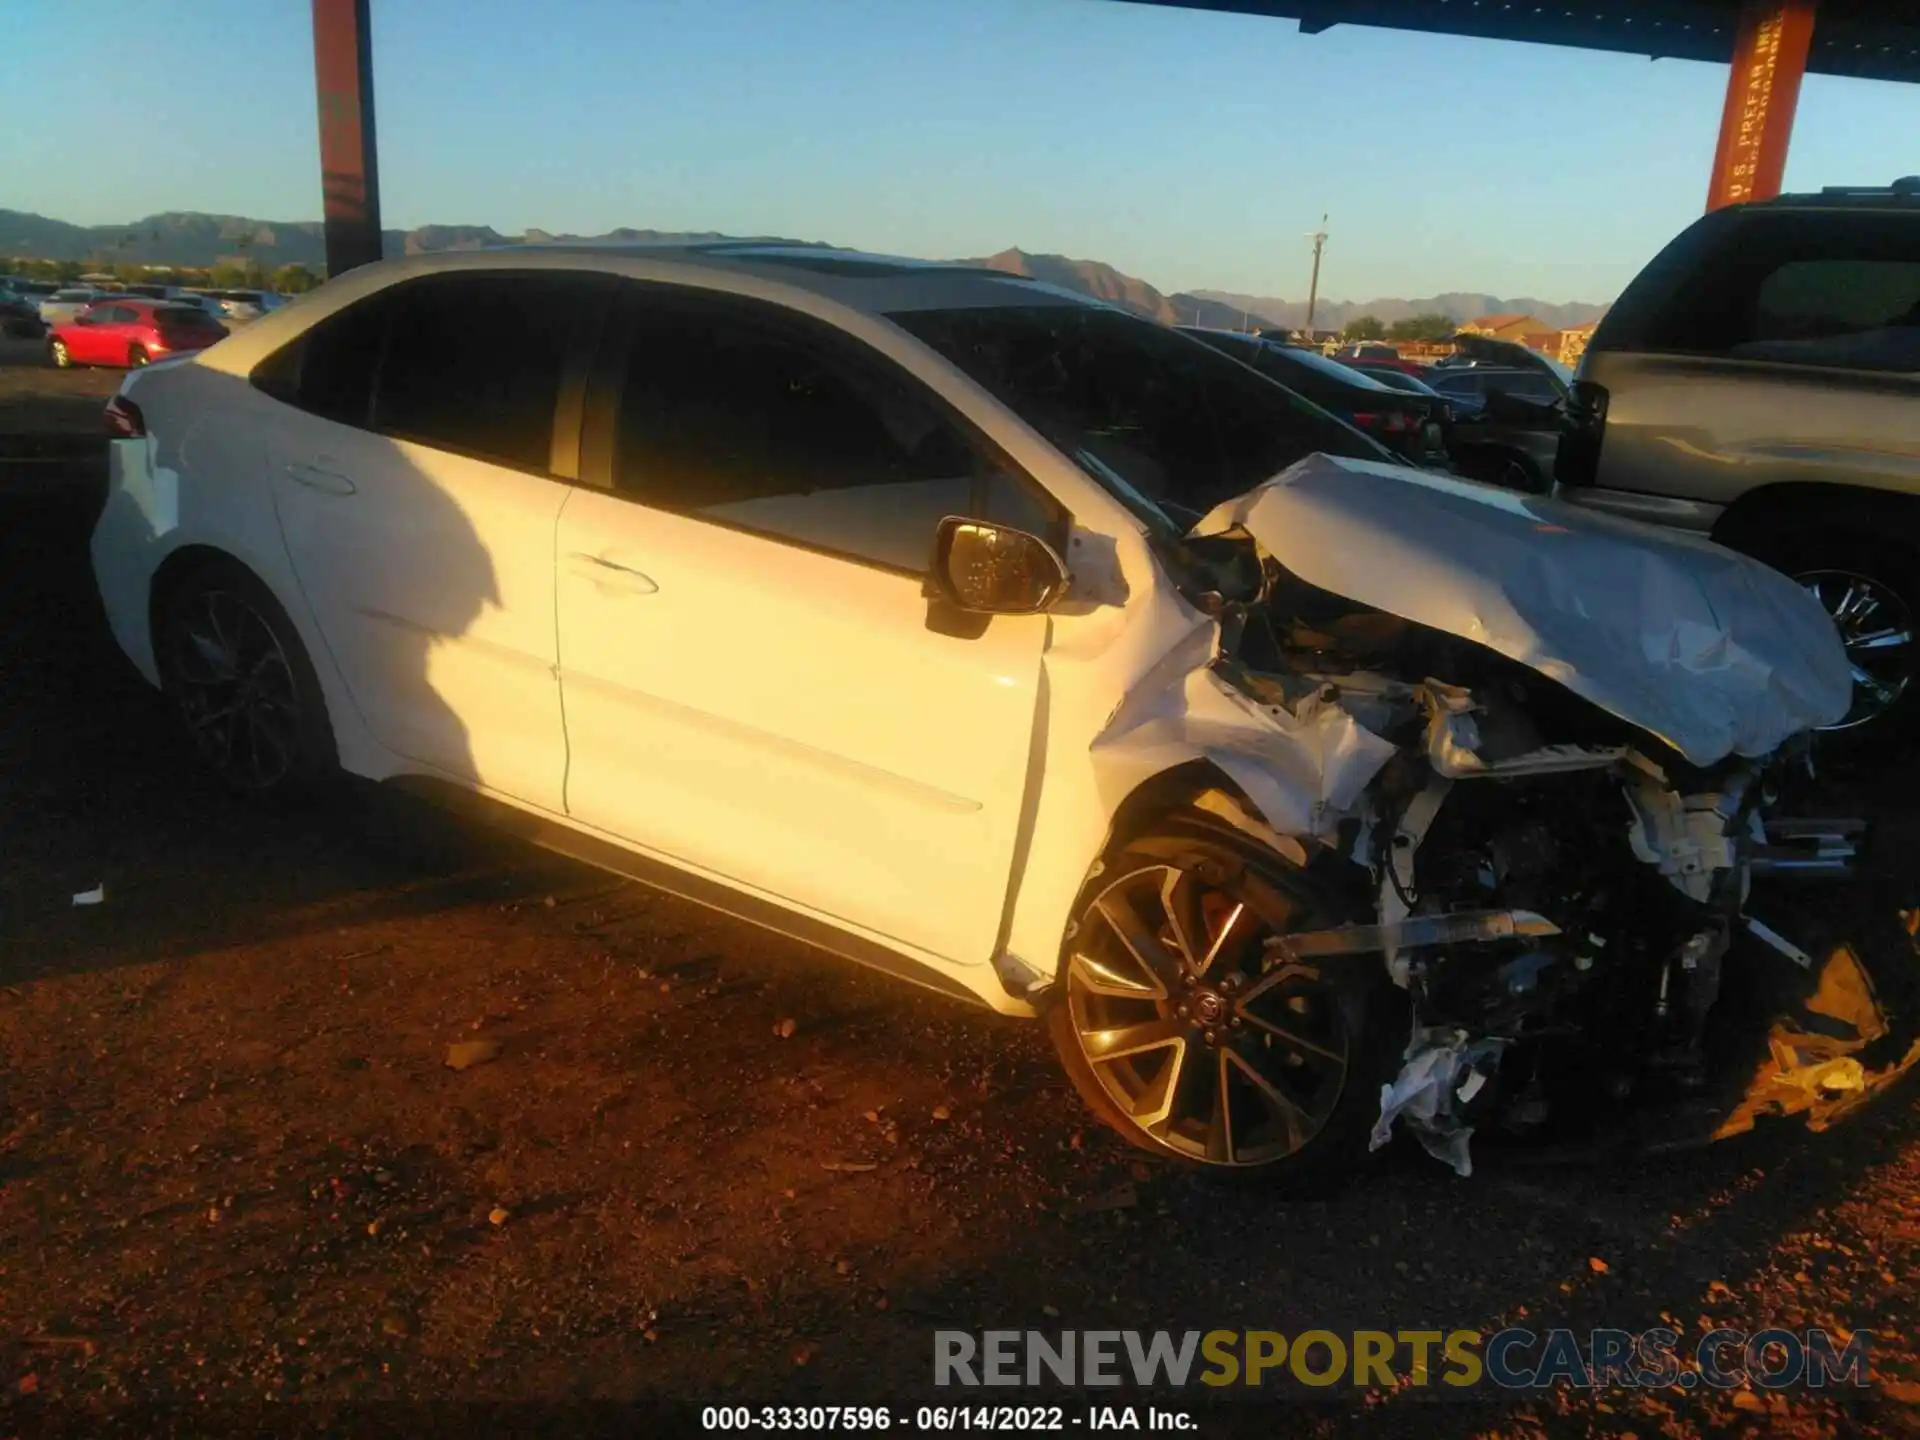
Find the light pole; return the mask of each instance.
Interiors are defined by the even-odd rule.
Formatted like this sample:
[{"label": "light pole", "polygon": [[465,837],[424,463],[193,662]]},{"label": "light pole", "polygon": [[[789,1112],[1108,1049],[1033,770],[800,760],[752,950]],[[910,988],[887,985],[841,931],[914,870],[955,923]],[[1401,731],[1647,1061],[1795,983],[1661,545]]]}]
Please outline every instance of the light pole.
[{"label": "light pole", "polygon": [[1307,339],[1311,342],[1313,335],[1315,310],[1317,302],[1317,287],[1322,251],[1328,237],[1326,229],[1327,215],[1323,214],[1321,227],[1307,236],[1313,243],[1313,257],[1307,313],[1305,325]]}]

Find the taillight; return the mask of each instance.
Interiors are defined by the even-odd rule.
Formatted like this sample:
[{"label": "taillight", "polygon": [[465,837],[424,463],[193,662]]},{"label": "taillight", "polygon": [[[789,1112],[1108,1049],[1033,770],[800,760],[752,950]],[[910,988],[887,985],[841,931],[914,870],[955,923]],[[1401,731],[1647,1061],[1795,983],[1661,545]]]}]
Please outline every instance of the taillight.
[{"label": "taillight", "polygon": [[142,412],[134,402],[117,394],[109,400],[104,410],[105,428],[110,439],[123,439],[144,438],[147,433]]},{"label": "taillight", "polygon": [[1370,412],[1356,412],[1351,417],[1352,423],[1357,427],[1368,430],[1372,430],[1378,427],[1380,418],[1378,414]]},{"label": "taillight", "polygon": [[1409,432],[1415,428],[1415,418],[1407,411],[1388,411],[1384,418],[1384,428],[1387,433],[1392,434]]}]

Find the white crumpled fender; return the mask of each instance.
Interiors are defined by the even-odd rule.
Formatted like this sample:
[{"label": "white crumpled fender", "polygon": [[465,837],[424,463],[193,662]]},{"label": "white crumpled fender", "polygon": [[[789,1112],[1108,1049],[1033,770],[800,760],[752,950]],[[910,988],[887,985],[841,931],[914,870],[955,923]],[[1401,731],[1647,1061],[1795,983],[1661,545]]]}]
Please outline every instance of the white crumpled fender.
[{"label": "white crumpled fender", "polygon": [[1619,718],[1662,739],[1696,765],[1772,752],[1794,734],[1840,721],[1852,702],[1852,674],[1832,623],[1817,602],[1788,577],[1706,540],[1446,475],[1383,464],[1313,455],[1206,516],[1193,533],[1212,534],[1243,527],[1273,559],[1304,582],[1347,599],[1478,643],[1543,674]]},{"label": "white crumpled fender", "polygon": [[1151,776],[1197,759],[1212,762],[1244,791],[1270,827],[1283,836],[1330,838],[1333,825],[1356,805],[1367,785],[1394,754],[1397,747],[1367,730],[1337,705],[1308,702],[1297,716],[1281,708],[1264,706],[1210,668],[1219,654],[1220,628],[1208,620],[1195,628],[1130,690],[1090,749],[1103,798],[1111,808]]}]

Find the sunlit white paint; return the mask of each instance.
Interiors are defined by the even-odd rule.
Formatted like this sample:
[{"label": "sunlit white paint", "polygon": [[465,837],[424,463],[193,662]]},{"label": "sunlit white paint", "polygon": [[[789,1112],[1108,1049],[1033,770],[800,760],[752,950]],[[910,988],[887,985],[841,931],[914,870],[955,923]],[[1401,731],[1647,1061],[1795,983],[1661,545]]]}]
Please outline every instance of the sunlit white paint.
[{"label": "sunlit white paint", "polygon": [[567,814],[599,829],[963,967],[982,967],[993,952],[1026,795],[1047,617],[998,616],[974,639],[931,632],[920,579],[582,489],[573,494],[560,518],[558,553],[603,557],[654,582],[644,594],[609,586],[563,562],[557,577],[561,677],[569,745]]},{"label": "sunlit white paint", "polygon": [[[565,776],[565,736],[556,671],[553,531],[568,488],[551,479],[334,424],[261,397],[278,412],[269,431],[267,469],[295,577],[371,735],[385,748],[434,771],[557,812]],[[301,482],[304,472],[339,477],[353,487],[350,494]]]}]

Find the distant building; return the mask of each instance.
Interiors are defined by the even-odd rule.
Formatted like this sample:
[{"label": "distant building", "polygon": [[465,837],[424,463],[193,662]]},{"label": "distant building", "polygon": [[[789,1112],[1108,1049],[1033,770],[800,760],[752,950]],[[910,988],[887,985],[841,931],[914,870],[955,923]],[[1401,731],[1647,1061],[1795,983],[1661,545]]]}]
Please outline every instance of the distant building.
[{"label": "distant building", "polygon": [[1598,325],[1598,320],[1569,327],[1558,332],[1558,345],[1554,356],[1562,365],[1573,366],[1578,363]]},{"label": "distant building", "polygon": [[1560,331],[1543,330],[1526,333],[1520,337],[1519,343],[1527,348],[1543,355],[1557,356],[1560,340]]},{"label": "distant building", "polygon": [[1481,316],[1460,325],[1460,333],[1483,336],[1494,339],[1526,344],[1528,337],[1548,333],[1548,327],[1531,315],[1519,314],[1495,314]]}]

